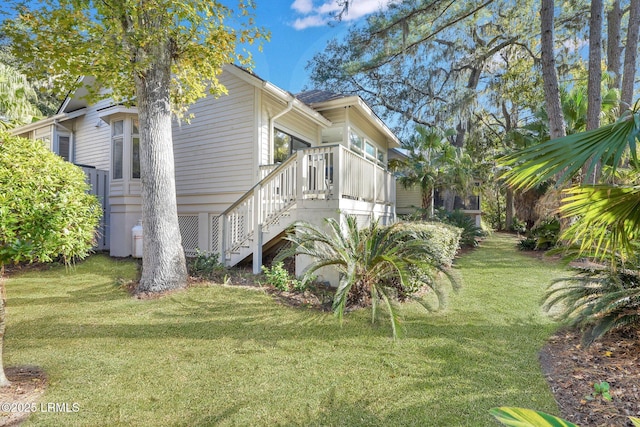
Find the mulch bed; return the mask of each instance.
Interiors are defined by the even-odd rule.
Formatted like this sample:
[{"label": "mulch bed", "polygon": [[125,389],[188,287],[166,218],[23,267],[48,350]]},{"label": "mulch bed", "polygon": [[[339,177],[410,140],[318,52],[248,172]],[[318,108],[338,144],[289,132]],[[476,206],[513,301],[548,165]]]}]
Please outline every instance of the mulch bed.
[{"label": "mulch bed", "polygon": [[[633,426],[628,416],[640,417],[640,331],[613,333],[585,348],[581,345],[581,337],[578,332],[564,330],[555,334],[540,353],[541,366],[560,409],[562,417],[582,427],[608,427]],[[607,401],[600,396],[594,396],[594,383],[609,382],[612,401]]]}]

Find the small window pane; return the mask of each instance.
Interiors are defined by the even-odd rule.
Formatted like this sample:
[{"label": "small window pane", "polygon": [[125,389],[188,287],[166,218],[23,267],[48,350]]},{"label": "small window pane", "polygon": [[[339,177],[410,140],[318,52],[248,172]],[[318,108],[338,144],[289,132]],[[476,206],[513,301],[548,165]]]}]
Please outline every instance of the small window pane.
[{"label": "small window pane", "polygon": [[117,121],[113,122],[112,127],[112,136],[116,136],[121,135],[124,133],[124,123],[121,119],[120,121]]},{"label": "small window pane", "polygon": [[113,139],[113,179],[123,179],[123,137],[117,137]]},{"label": "small window pane", "polygon": [[59,155],[66,160],[69,161],[70,155],[70,137],[68,136],[58,136],[58,155]]},{"label": "small window pane", "polygon": [[137,135],[139,134],[138,125],[138,120],[132,120],[132,134]]},{"label": "small window pane", "polygon": [[133,137],[132,140],[132,178],[136,179],[140,178],[140,139],[137,137]]},{"label": "small window pane", "polygon": [[362,151],[363,145],[363,138],[359,135],[353,132],[351,132],[349,136],[350,136],[350,142],[352,150],[354,148],[358,150],[358,151]]},{"label": "small window pane", "polygon": [[367,140],[365,143],[365,148],[366,154],[372,157],[375,157],[376,153],[376,151],[375,146],[374,146],[370,143]]},{"label": "small window pane", "polygon": [[285,161],[289,156],[291,152],[291,136],[281,131],[276,129],[274,132],[274,163],[281,163]]}]

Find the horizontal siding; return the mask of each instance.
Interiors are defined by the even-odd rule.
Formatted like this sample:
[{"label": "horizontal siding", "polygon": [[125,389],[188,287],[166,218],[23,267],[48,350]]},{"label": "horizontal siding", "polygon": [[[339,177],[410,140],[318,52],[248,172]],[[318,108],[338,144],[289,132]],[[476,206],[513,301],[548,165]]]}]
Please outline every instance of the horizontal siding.
[{"label": "horizontal siding", "polygon": [[353,107],[349,112],[349,122],[361,131],[364,132],[369,139],[381,148],[387,149],[388,147],[386,136],[379,131],[372,125],[370,121],[355,109]]},{"label": "horizontal siding", "polygon": [[229,93],[218,98],[208,97],[201,99],[190,108],[189,113],[195,115],[190,123],[175,124],[173,130],[175,164],[176,168],[176,184],[178,195],[185,194],[229,192],[245,192],[253,185],[255,124],[254,112],[255,98],[254,87],[226,72],[220,79],[227,89]]},{"label": "horizontal siding", "polygon": [[346,119],[345,115],[346,109],[342,107],[339,108],[320,112],[322,115],[333,123],[335,124],[338,123],[343,123],[347,120]]},{"label": "horizontal siding", "polygon": [[[291,110],[285,114],[275,119],[274,127],[281,129],[312,144],[312,146],[318,145],[319,126],[313,122],[307,117],[295,110]],[[280,111],[285,110],[281,103],[278,107],[270,105],[267,100],[266,104],[268,110],[272,111],[272,115],[277,115]]]},{"label": "horizontal siding", "polygon": [[[109,124],[102,121],[98,116],[98,110],[107,107],[112,104],[110,100],[103,100],[89,107],[86,114],[73,120],[72,127],[74,131],[75,143],[75,163],[95,167],[102,170],[110,170],[110,128]],[[67,123],[62,123],[67,127]]]},{"label": "horizontal siding", "polygon": [[421,207],[422,202],[421,199],[421,192],[419,187],[415,187],[407,189],[397,182],[396,185],[396,210],[398,214],[406,214],[415,212],[415,207]]}]

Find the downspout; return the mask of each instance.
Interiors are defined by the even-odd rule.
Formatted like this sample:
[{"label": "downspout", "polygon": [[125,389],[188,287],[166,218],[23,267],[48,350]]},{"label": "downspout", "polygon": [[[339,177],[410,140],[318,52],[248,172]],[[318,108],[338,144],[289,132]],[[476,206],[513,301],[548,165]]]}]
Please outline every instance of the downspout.
[{"label": "downspout", "polygon": [[[275,120],[281,117],[293,109],[293,99],[289,100],[287,103],[287,105],[284,110],[281,111],[269,119],[269,139],[268,143],[270,148],[269,149],[273,151],[274,137],[274,124]],[[271,159],[273,159],[273,153],[272,151]]]}]

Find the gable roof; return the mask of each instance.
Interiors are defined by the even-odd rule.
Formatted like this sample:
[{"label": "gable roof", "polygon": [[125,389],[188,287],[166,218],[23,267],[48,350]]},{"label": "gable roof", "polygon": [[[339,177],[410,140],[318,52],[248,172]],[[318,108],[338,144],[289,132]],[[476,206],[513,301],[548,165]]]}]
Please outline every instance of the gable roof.
[{"label": "gable roof", "polygon": [[373,123],[375,127],[387,137],[390,148],[395,147],[401,147],[400,141],[395,134],[379,117],[366,103],[362,98],[356,95],[351,95],[337,94],[329,91],[319,90],[310,90],[296,94],[296,98],[305,103],[315,110],[321,112],[326,110],[344,107],[355,107],[366,117]]}]

